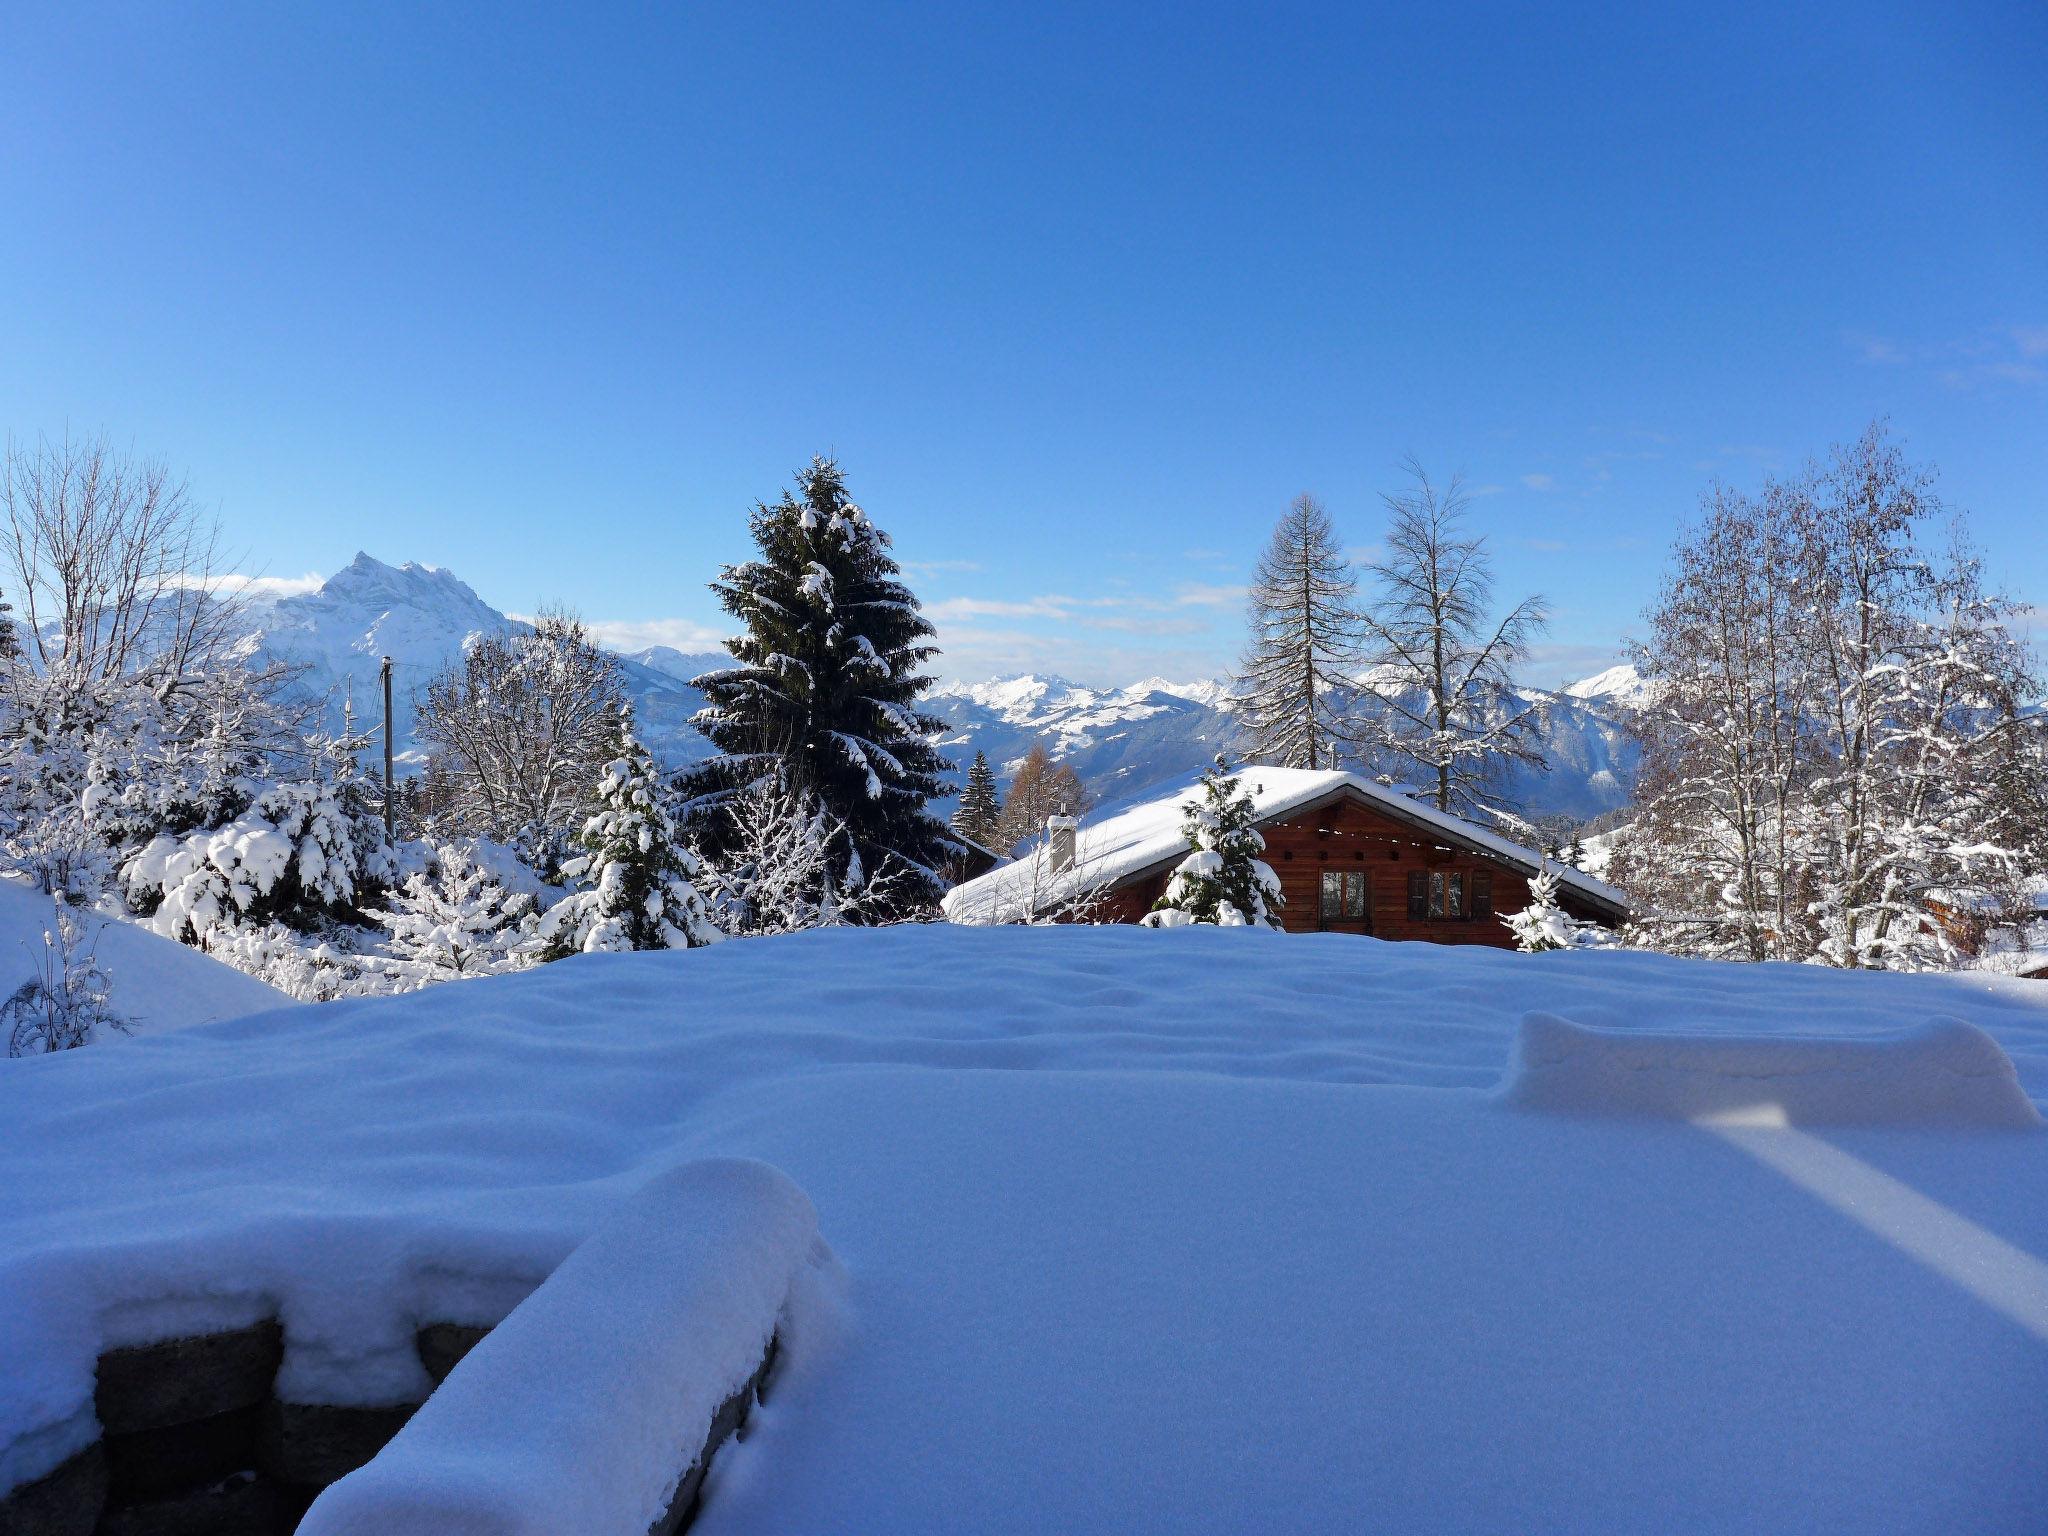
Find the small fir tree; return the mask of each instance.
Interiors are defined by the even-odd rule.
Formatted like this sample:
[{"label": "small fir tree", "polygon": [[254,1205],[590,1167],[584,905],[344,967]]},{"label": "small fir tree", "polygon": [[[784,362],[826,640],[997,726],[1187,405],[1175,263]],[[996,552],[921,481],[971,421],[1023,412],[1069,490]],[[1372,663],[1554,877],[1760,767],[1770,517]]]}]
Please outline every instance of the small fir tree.
[{"label": "small fir tree", "polygon": [[1163,895],[1144,921],[1147,926],[1168,927],[1202,923],[1224,926],[1280,926],[1276,911],[1284,902],[1275,872],[1260,858],[1265,840],[1253,824],[1255,812],[1251,793],[1243,788],[1221,754],[1203,780],[1203,799],[1185,804],[1183,831],[1192,851],[1170,877]]},{"label": "small fir tree", "polygon": [[849,497],[838,465],[820,458],[798,475],[797,495],[757,506],[750,525],[760,558],[724,569],[712,586],[722,605],[745,629],[727,645],[737,665],[695,679],[710,703],[692,722],[718,749],[718,755],[682,779],[687,815],[706,853],[716,860],[739,835],[730,813],[734,799],[770,778],[794,796],[811,799],[845,834],[833,850],[835,881],[844,889],[887,875],[895,895],[887,909],[877,904],[866,916],[877,921],[929,909],[942,893],[939,867],[960,849],[945,825],[927,811],[927,801],[948,794],[951,766],[930,743],[944,723],[916,708],[931,679],[921,669],[936,652],[932,630],[890,551],[890,540]]},{"label": "small fir tree", "polygon": [[633,734],[630,706],[620,710],[618,756],[604,768],[597,786],[598,809],[587,819],[576,842],[584,852],[563,864],[563,871],[581,887],[551,909],[541,923],[542,958],[554,959],[581,952],[680,949],[708,944],[720,937],[697,886],[705,876],[697,858],[677,840],[674,824],[662,800],[661,780],[652,756]]},{"label": "small fir tree", "polygon": [[414,873],[390,893],[389,910],[370,914],[391,933],[390,948],[394,959],[388,973],[399,982],[416,985],[487,975],[515,968],[526,960],[524,952],[537,927],[536,899],[531,892],[510,890],[498,874],[468,848],[458,844],[439,847],[429,867]]},{"label": "small fir tree", "polygon": [[1002,807],[993,771],[984,751],[977,750],[969,771],[959,806],[952,820],[954,831],[984,848],[994,848],[1002,818]]},{"label": "small fir tree", "polygon": [[1611,932],[1599,924],[1572,917],[1558,903],[1558,873],[1545,866],[1530,882],[1530,904],[1518,912],[1502,915],[1501,920],[1516,937],[1518,949],[1527,952],[1613,947],[1615,940]]}]

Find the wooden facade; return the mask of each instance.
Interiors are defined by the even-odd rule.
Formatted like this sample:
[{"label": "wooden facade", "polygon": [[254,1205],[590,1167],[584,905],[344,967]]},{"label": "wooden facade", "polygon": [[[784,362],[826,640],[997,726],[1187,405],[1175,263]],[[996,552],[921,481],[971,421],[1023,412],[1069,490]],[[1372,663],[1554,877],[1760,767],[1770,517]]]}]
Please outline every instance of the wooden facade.
[{"label": "wooden facade", "polygon": [[[1530,873],[1481,848],[1455,845],[1443,831],[1397,818],[1353,791],[1343,790],[1258,823],[1286,902],[1278,916],[1288,932],[1330,931],[1368,934],[1386,939],[1514,947],[1514,937],[1499,916],[1528,906]],[[1136,923],[1153,907],[1184,850],[1152,867],[1129,875],[1104,892],[1088,914],[1088,921]],[[1622,913],[1560,884],[1558,902],[1570,915],[1615,926]]]}]

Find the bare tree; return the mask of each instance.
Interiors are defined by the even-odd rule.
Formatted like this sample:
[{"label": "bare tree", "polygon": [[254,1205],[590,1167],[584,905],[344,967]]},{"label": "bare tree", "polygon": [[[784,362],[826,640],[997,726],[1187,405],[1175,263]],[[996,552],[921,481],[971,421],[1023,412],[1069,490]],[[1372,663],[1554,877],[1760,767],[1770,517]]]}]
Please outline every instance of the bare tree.
[{"label": "bare tree", "polygon": [[1298,496],[1280,520],[1257,566],[1247,605],[1251,638],[1240,668],[1241,700],[1237,708],[1249,756],[1255,761],[1308,769],[1334,767],[1344,730],[1339,690],[1347,685],[1358,658],[1360,622],[1354,606],[1356,579],[1341,553],[1327,512],[1311,495]]},{"label": "bare tree", "polygon": [[2009,628],[2015,605],[1984,590],[1980,563],[1957,527],[1931,548],[1920,532],[1940,511],[1929,472],[1910,466],[1877,426],[1817,468],[1769,484],[1754,498],[1716,486],[1700,523],[1683,535],[1636,661],[1654,690],[1637,723],[1646,744],[1635,825],[1621,838],[1610,873],[1656,909],[1667,947],[1747,959],[1819,960],[1843,966],[1915,967],[1951,963],[1960,928],[2004,908],[2048,863],[2048,765],[2042,720],[2026,708],[2039,685],[2029,655]]},{"label": "bare tree", "polygon": [[580,822],[599,769],[613,752],[624,685],[619,663],[590,637],[579,619],[562,612],[544,612],[530,630],[484,635],[472,642],[461,659],[429,682],[419,706],[418,732],[445,760],[453,806],[451,830],[511,842],[526,840],[542,864],[551,863]]},{"label": "bare tree", "polygon": [[173,475],[161,460],[137,458],[112,450],[102,438],[76,442],[68,438],[55,442],[43,437],[32,448],[10,441],[0,463],[0,550],[33,658],[45,675],[63,670],[84,681],[145,674],[164,691],[224,661],[229,643],[240,634],[242,599],[223,582],[219,523],[192,499],[185,481]]},{"label": "bare tree", "polygon": [[1384,496],[1390,515],[1383,559],[1364,568],[1377,588],[1362,617],[1373,664],[1370,707],[1360,712],[1359,739],[1384,773],[1403,776],[1419,771],[1438,810],[1464,812],[1498,804],[1493,782],[1509,761],[1545,766],[1531,736],[1540,712],[1514,695],[1511,673],[1528,658],[1531,641],[1547,624],[1547,610],[1540,596],[1525,597],[1494,620],[1492,567],[1483,538],[1462,530],[1469,504],[1457,477],[1440,493],[1413,457],[1404,465],[1415,481],[1413,489]]}]

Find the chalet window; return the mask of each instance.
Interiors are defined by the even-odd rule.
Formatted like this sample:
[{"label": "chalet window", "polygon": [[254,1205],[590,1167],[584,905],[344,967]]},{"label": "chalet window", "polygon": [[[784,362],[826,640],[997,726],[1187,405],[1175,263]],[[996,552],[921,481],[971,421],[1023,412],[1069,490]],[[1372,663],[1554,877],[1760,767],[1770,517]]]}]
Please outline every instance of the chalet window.
[{"label": "chalet window", "polygon": [[1475,919],[1483,919],[1493,916],[1492,874],[1481,872],[1470,876],[1470,916]]},{"label": "chalet window", "polygon": [[1367,877],[1361,872],[1325,871],[1321,874],[1319,914],[1324,924],[1336,921],[1363,919],[1367,914]]},{"label": "chalet window", "polygon": [[[1431,920],[1462,919],[1470,915],[1467,904],[1467,877],[1459,873],[1413,871],[1409,877],[1409,914],[1411,918]],[[1488,879],[1488,900],[1490,905],[1490,877],[1473,877],[1480,878]]]}]

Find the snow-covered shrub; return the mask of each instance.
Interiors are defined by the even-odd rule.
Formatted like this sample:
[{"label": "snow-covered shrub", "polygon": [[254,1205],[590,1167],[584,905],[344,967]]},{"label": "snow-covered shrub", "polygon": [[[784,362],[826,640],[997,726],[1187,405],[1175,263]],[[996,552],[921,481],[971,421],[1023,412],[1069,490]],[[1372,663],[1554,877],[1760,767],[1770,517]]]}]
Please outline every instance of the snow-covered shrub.
[{"label": "snow-covered shrub", "polygon": [[598,784],[599,809],[587,819],[577,842],[584,852],[564,864],[563,871],[581,887],[550,909],[539,925],[543,959],[554,959],[581,952],[685,948],[708,944],[721,937],[698,886],[705,878],[701,863],[677,839],[673,821],[663,801],[658,771],[650,753],[633,734],[629,707],[620,712],[619,756],[604,768]]},{"label": "snow-covered shrub", "polygon": [[380,968],[340,949],[329,940],[300,932],[277,921],[259,925],[222,927],[214,932],[205,947],[210,955],[300,1001],[323,1002],[347,996],[370,995],[407,990],[383,974]]},{"label": "snow-covered shrub", "polygon": [[1224,926],[1279,926],[1277,910],[1284,902],[1275,872],[1259,857],[1266,844],[1254,824],[1254,802],[1220,754],[1203,780],[1203,799],[1185,804],[1183,830],[1192,851],[1173,872],[1157,905],[1142,921],[1149,927],[1171,927],[1202,923]]},{"label": "snow-covered shrub", "polygon": [[705,868],[704,888],[721,929],[732,935],[769,935],[885,919],[900,906],[901,867],[893,861],[877,872],[863,869],[857,849],[849,849],[846,828],[821,807],[814,796],[789,791],[772,774],[729,802],[730,840],[722,863]]},{"label": "snow-covered shrub", "polygon": [[89,1043],[98,1029],[128,1030],[129,1024],[110,1007],[111,980],[96,958],[95,946],[88,942],[84,926],[61,893],[53,897],[52,921],[43,931],[41,952],[35,958],[35,973],[0,1005],[0,1036],[6,1039],[8,1056],[16,1057],[75,1048]]},{"label": "snow-covered shrub", "polygon": [[1530,904],[1518,912],[1502,915],[1501,920],[1515,935],[1518,949],[1526,952],[1617,947],[1616,935],[1600,924],[1572,917],[1558,904],[1558,875],[1546,867],[1530,881]]},{"label": "snow-covered shrub", "polygon": [[275,919],[308,925],[321,916],[344,913],[355,907],[363,871],[362,848],[367,839],[383,870],[390,868],[389,845],[360,831],[334,783],[298,782],[272,785],[259,793],[248,809],[224,825],[182,834],[160,833],[127,861],[121,875],[130,905],[145,916],[149,927],[166,936],[211,949],[219,931]]},{"label": "snow-covered shrub", "polygon": [[410,875],[390,893],[388,910],[371,914],[390,934],[391,961],[382,969],[394,979],[415,986],[498,973],[523,965],[538,928],[538,883],[528,876],[526,889],[509,888],[500,870],[478,856],[473,845],[458,843],[437,847],[427,867]]}]

